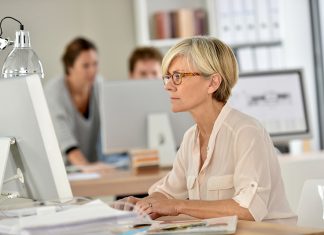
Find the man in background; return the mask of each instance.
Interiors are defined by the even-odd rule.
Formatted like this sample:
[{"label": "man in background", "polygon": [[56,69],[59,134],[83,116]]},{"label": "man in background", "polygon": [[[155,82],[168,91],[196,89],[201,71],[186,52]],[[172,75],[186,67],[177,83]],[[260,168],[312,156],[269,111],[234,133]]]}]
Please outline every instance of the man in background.
[{"label": "man in background", "polygon": [[132,79],[152,79],[161,78],[162,76],[161,68],[162,56],[160,52],[156,48],[152,47],[137,47],[132,53],[129,58],[129,78]]}]

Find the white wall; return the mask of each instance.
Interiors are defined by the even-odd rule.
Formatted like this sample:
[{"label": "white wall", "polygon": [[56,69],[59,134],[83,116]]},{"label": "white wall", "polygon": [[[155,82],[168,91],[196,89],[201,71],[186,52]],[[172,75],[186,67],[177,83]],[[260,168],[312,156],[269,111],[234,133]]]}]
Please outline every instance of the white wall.
[{"label": "white wall", "polygon": [[282,7],[281,18],[283,29],[283,41],[285,52],[285,61],[287,67],[292,68],[300,67],[304,69],[305,81],[305,90],[308,100],[308,107],[313,135],[312,145],[313,149],[319,149],[318,117],[317,110],[314,65],[313,57],[311,24],[310,13],[309,0],[281,0]]},{"label": "white wall", "polygon": [[[129,54],[135,45],[135,34],[133,24],[133,18],[132,1],[128,0],[32,0],[26,1],[22,0],[1,0],[0,11],[0,18],[7,16],[17,17],[25,25],[25,29],[30,31],[32,47],[38,55],[43,63],[45,75],[47,79],[62,74],[61,56],[67,43],[74,38],[78,36],[84,36],[94,41],[99,49],[100,63],[100,71],[103,76],[108,79],[123,79],[127,78],[127,61]],[[19,29],[19,24],[6,19],[3,23],[3,37],[9,37],[14,40],[15,30]],[[0,51],[0,62],[1,68],[5,58],[11,49],[7,49],[4,51]]]}]

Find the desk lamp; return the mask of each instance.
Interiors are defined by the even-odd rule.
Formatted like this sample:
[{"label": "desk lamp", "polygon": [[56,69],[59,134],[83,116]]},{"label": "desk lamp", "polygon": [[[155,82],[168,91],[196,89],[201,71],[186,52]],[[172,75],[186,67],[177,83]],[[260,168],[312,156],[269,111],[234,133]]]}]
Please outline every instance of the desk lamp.
[{"label": "desk lamp", "polygon": [[[7,57],[2,68],[2,74],[0,77],[5,78],[13,78],[25,76],[35,74],[39,75],[40,78],[44,78],[44,75],[42,65],[38,57],[31,47],[29,32],[24,30],[24,25],[18,20],[12,17],[7,16],[1,19],[0,24],[0,50],[4,50],[8,45],[14,45],[14,47]],[[18,179],[23,185],[24,181],[24,177],[20,169],[21,168],[17,168],[17,174],[13,176],[8,179],[3,179],[4,174],[7,160],[9,153],[10,145],[14,145],[16,141],[14,137],[0,137],[0,195],[1,193],[2,185],[14,180]],[[5,19],[12,19],[20,24],[20,30],[16,32],[16,37],[14,42],[7,38],[2,38],[2,24]]]},{"label": "desk lamp", "polygon": [[[14,47],[7,57],[2,68],[2,78],[12,78],[30,75],[34,74],[38,74],[42,79],[44,76],[42,65],[38,57],[31,47],[29,32],[24,30],[24,25],[18,20],[12,17],[6,17],[3,18],[0,22],[0,50],[4,50],[7,46],[14,44]],[[16,32],[16,37],[14,42],[9,40],[8,38],[2,38],[2,22],[6,19],[10,19],[14,20],[20,24],[20,30]]]}]

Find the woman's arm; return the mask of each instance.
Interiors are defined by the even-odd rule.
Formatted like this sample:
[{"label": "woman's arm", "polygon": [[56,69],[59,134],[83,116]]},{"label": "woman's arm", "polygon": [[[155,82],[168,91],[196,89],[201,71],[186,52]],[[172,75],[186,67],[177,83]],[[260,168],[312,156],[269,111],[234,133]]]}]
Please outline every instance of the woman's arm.
[{"label": "woman's arm", "polygon": [[73,165],[83,166],[85,165],[89,165],[89,163],[88,161],[82,152],[77,148],[72,150],[67,154],[67,158],[69,162]]},{"label": "woman's arm", "polygon": [[247,208],[243,208],[236,202],[232,199],[228,199],[224,200],[211,201],[193,200],[181,200],[180,202],[176,203],[177,207],[178,214],[184,214],[189,215],[193,217],[205,219],[210,218],[226,216],[237,215],[239,219],[244,220],[249,220],[254,221],[253,217]]},{"label": "woman's arm", "polygon": [[82,172],[88,173],[95,172],[100,173],[104,173],[111,172],[112,171],[114,167],[110,165],[103,162],[99,162],[91,163],[87,160],[83,153],[78,149],[72,149],[67,155],[67,157],[69,161],[72,165],[76,165],[77,167],[81,169]]},{"label": "woman's arm", "polygon": [[156,215],[161,216],[177,216],[175,215],[183,214],[202,219],[220,217],[226,216],[237,215],[239,219],[246,220],[255,220],[251,214],[248,209],[242,207],[232,199],[212,201],[192,200],[187,200],[167,199],[164,195],[159,193],[159,195],[153,195],[142,200],[137,202],[136,206],[137,205],[140,210],[150,215],[153,219],[157,218]]}]

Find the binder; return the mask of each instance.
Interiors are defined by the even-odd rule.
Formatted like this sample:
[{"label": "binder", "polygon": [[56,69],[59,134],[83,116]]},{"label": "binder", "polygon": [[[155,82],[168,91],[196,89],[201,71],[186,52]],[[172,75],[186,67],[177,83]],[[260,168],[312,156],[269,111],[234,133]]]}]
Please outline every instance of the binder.
[{"label": "binder", "polygon": [[159,12],[155,12],[153,18],[154,16],[155,30],[155,38],[158,39],[162,39],[171,38],[171,22],[170,15],[168,12],[164,11],[157,11]]},{"label": "binder", "polygon": [[282,69],[286,67],[285,62],[284,55],[284,51],[282,47],[282,46],[278,45],[280,46],[274,46],[270,47],[270,68],[273,69]]},{"label": "binder", "polygon": [[248,72],[255,71],[256,69],[256,61],[255,56],[254,49],[250,47],[245,47],[237,50],[237,56],[239,64],[240,71],[243,72]]},{"label": "binder", "polygon": [[216,0],[216,4],[215,4],[217,15],[216,19],[217,19],[216,25],[218,26],[218,30],[219,38],[225,42],[229,44],[232,44],[234,40],[234,33],[233,24],[234,26],[233,19],[233,7],[232,0]]},{"label": "binder", "polygon": [[271,40],[270,27],[269,7],[269,1],[267,0],[259,0],[255,1],[256,5],[257,19],[257,31],[258,41],[265,42],[265,41],[269,41]]},{"label": "binder", "polygon": [[251,43],[253,43],[257,41],[257,34],[256,17],[255,0],[243,0],[243,9],[244,25],[244,29],[246,37],[246,42]]},{"label": "binder", "polygon": [[271,68],[270,65],[270,51],[269,47],[263,46],[255,48],[256,62],[256,70],[261,71],[268,70]]},{"label": "binder", "polygon": [[182,8],[184,9],[179,9],[176,14],[177,20],[177,27],[176,36],[180,38],[193,36],[194,34],[194,12],[192,11],[194,10]]},{"label": "binder", "polygon": [[245,27],[245,19],[244,14],[243,1],[245,0],[231,0],[234,2],[232,3],[233,9],[232,15],[233,19],[233,27],[234,35],[232,43],[241,44],[239,43],[244,43],[247,41],[247,37]]},{"label": "binder", "polygon": [[269,13],[270,23],[270,31],[271,39],[274,40],[280,40],[281,38],[281,29],[280,22],[279,5],[279,1],[277,0],[271,0],[269,1],[270,7]]},{"label": "binder", "polygon": [[195,35],[204,35],[208,34],[207,29],[207,21],[206,23],[207,18],[206,11],[203,9],[195,9],[194,12],[194,27],[195,25],[194,31]]}]

